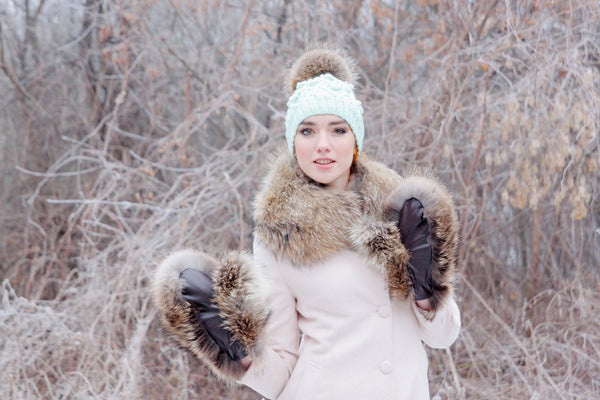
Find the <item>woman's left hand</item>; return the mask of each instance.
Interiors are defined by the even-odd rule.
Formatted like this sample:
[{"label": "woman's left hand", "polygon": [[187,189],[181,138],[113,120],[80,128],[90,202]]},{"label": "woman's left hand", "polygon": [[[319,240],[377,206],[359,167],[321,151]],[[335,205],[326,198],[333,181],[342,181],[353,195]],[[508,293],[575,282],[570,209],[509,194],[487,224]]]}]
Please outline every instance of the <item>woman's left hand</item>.
[{"label": "woman's left hand", "polygon": [[425,299],[423,300],[417,300],[415,301],[418,308],[419,308],[425,311],[430,311],[432,310],[432,306],[430,301],[429,299]]}]

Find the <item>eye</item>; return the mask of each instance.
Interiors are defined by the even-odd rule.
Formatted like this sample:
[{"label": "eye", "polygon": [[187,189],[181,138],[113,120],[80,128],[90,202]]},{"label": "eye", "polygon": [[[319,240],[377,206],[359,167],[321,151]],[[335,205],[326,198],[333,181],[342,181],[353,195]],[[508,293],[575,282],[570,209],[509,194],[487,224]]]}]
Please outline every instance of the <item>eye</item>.
[{"label": "eye", "polygon": [[347,133],[347,130],[344,128],[336,128],[334,131],[334,133],[339,134],[343,134]]},{"label": "eye", "polygon": [[304,128],[299,130],[299,133],[305,136],[307,136],[312,134],[315,132],[312,129],[308,128]]}]

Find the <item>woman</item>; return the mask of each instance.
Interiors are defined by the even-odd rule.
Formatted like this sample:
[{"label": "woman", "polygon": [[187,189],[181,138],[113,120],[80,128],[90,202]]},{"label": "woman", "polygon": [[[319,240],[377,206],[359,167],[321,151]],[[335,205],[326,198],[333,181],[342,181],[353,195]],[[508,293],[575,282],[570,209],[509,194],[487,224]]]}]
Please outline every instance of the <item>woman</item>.
[{"label": "woman", "polygon": [[337,50],[321,48],[305,52],[292,67],[287,80],[291,93],[286,116],[286,135],[289,151],[279,157],[265,179],[253,205],[255,225],[253,255],[232,253],[216,258],[190,249],[170,254],[159,267],[153,282],[153,294],[165,328],[179,344],[193,353],[223,380],[242,383],[271,399],[428,399],[427,360],[422,342],[437,349],[450,346],[460,331],[460,314],[452,295],[456,258],[458,221],[454,205],[444,186],[427,175],[412,174],[404,177],[361,154],[364,132],[361,103],[355,98],[353,63]]}]

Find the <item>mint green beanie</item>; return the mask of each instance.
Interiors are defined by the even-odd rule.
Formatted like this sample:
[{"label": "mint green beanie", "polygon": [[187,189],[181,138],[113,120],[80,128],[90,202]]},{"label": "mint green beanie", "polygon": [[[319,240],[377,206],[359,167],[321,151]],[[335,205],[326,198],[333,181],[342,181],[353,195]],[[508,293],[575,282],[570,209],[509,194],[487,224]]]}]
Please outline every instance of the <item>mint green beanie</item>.
[{"label": "mint green beanie", "polygon": [[364,135],[364,125],[362,117],[363,110],[361,102],[357,100],[354,94],[354,86],[333,76],[330,72],[297,83],[295,90],[287,102],[288,109],[285,117],[286,139],[290,152],[294,153],[294,140],[297,129],[301,122],[312,115],[325,114],[332,114],[338,116],[346,121],[355,135],[358,151],[361,151]]}]

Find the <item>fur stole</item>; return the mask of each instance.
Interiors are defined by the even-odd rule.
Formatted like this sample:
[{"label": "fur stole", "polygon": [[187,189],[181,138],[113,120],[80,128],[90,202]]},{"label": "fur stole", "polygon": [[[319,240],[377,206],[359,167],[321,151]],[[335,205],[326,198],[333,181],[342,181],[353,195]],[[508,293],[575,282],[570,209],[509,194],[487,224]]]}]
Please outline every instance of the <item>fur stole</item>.
[{"label": "fur stole", "polygon": [[292,156],[284,154],[275,161],[255,200],[254,209],[255,234],[275,255],[285,257],[297,266],[314,264],[343,249],[351,249],[365,256],[369,263],[382,271],[386,275],[390,296],[406,296],[410,294],[410,280],[407,272],[408,252],[402,243],[396,223],[399,211],[406,200],[415,197],[423,203],[431,229],[431,242],[434,254],[434,296],[431,300],[435,311],[444,296],[451,292],[458,240],[458,220],[452,199],[444,187],[431,176],[426,174],[415,174],[404,178],[389,168],[362,155],[355,162],[347,191],[333,191],[307,177],[300,169]]}]

